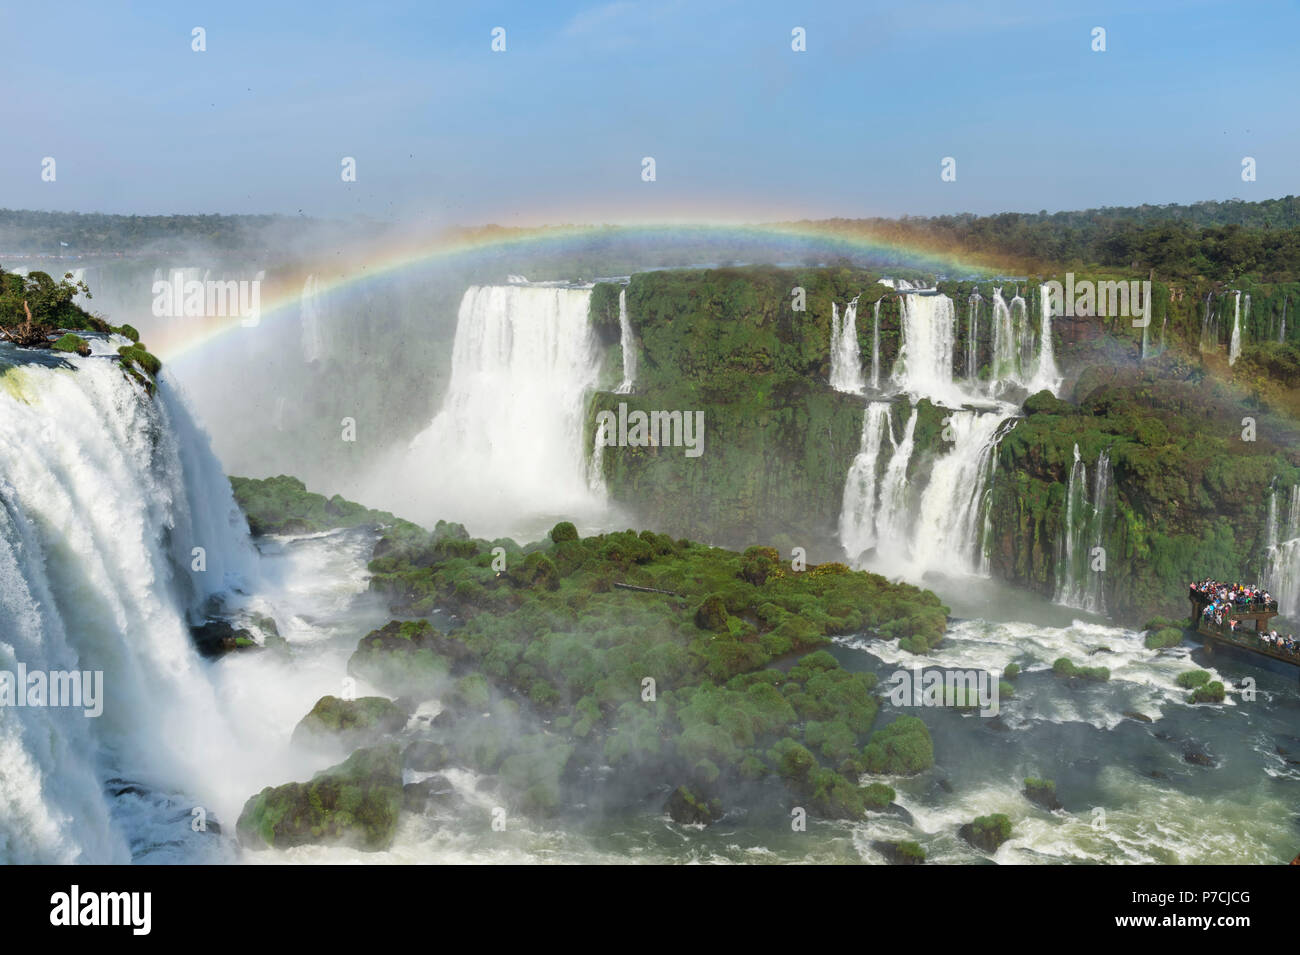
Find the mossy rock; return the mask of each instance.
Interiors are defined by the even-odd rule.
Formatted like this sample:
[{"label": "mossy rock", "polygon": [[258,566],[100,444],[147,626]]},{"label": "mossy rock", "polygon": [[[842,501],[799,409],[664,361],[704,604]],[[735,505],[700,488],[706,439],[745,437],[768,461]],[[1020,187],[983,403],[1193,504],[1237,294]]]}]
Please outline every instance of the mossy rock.
[{"label": "mossy rock", "polygon": [[695,623],[700,629],[723,633],[728,632],[728,615],[725,600],[717,593],[707,596],[697,609],[695,615]]},{"label": "mossy rock", "polygon": [[887,775],[913,775],[934,766],[933,742],[925,723],[917,717],[903,716],[875,733],[863,751],[863,765],[866,772]]},{"label": "mossy rock", "polygon": [[1024,779],[1023,795],[1032,802],[1049,811],[1053,811],[1063,808],[1056,794],[1056,789],[1054,781],[1035,777],[1029,777]]},{"label": "mossy rock", "polygon": [[250,849],[287,848],[302,845],[342,845],[366,851],[382,851],[391,845],[404,799],[399,753],[395,744],[356,751],[346,761],[316,774],[309,783],[294,782],[264,789],[246,802],[235,827],[240,844]]},{"label": "mossy rock", "polygon": [[1210,682],[1211,678],[1211,674],[1207,671],[1197,669],[1185,672],[1178,675],[1176,681],[1179,686],[1184,689],[1193,690],[1203,686]]},{"label": "mossy rock", "polygon": [[698,796],[685,786],[680,786],[670,795],[664,809],[674,821],[680,824],[695,825],[710,825],[720,819],[723,813],[722,806],[718,799]]},{"label": "mossy rock", "polygon": [[1188,696],[1188,701],[1193,704],[1210,703],[1221,703],[1225,701],[1226,693],[1224,684],[1219,681],[1214,681],[1198,687]]},{"label": "mossy rock", "polygon": [[872,846],[879,852],[893,865],[915,865],[924,864],[926,860],[926,852],[920,844],[913,841],[873,841]]},{"label": "mossy rock", "polygon": [[1155,650],[1176,647],[1182,643],[1184,635],[1180,629],[1172,627],[1165,627],[1153,632],[1148,632],[1145,638],[1145,645],[1147,649]]},{"label": "mossy rock", "polygon": [[392,622],[362,637],[347,664],[348,673],[394,695],[409,695],[421,699],[427,699],[437,694],[449,678],[453,662],[440,651],[450,643],[426,620]]},{"label": "mossy rock", "polygon": [[324,745],[354,747],[370,744],[387,734],[396,732],[404,727],[407,721],[407,714],[389,699],[382,697],[362,697],[355,700],[345,700],[328,695],[319,699],[312,709],[296,726],[292,738],[293,744],[317,747]]},{"label": "mossy rock", "polygon": [[69,353],[75,353],[83,357],[89,357],[91,353],[89,342],[76,334],[70,332],[65,334],[51,345],[51,348],[57,351]]},{"label": "mossy rock", "polygon": [[1075,664],[1067,658],[1063,657],[1057,659],[1053,665],[1053,673],[1058,677],[1087,680],[1097,682],[1107,682],[1110,677],[1110,669],[1103,667],[1081,667]]},{"label": "mossy rock", "polygon": [[1012,836],[1012,825],[1009,817],[1001,813],[978,817],[971,822],[963,825],[958,829],[958,834],[972,846],[989,854],[995,854],[1000,846]]}]

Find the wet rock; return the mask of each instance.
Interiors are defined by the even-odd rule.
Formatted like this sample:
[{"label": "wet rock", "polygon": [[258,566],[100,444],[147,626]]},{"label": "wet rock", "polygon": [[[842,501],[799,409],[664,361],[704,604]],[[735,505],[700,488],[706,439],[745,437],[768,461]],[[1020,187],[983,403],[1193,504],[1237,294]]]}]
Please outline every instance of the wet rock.
[{"label": "wet rock", "polygon": [[353,700],[345,700],[332,696],[326,696],[321,698],[295,728],[292,739],[294,745],[305,745],[316,748],[339,746],[353,748],[372,744],[384,736],[402,729],[407,721],[407,715],[396,704],[384,697],[364,697]]},{"label": "wet rock", "polygon": [[403,807],[407,812],[424,813],[432,806],[441,806],[457,802],[458,798],[453,785],[445,776],[436,775],[427,779],[403,785]]},{"label": "wet rock", "polygon": [[443,768],[447,765],[450,757],[450,750],[445,744],[423,740],[410,743],[403,753],[403,764],[405,768],[418,772],[434,772]]},{"label": "wet rock", "polygon": [[1184,761],[1193,765],[1208,767],[1214,767],[1217,763],[1210,755],[1194,750],[1190,750],[1184,753]]},{"label": "wet rock", "polygon": [[722,817],[722,807],[719,800],[700,797],[684,786],[679,786],[669,797],[665,809],[673,820],[681,824],[691,824],[710,825]]},{"label": "wet rock", "polygon": [[1155,721],[1150,717],[1140,712],[1129,710],[1125,710],[1122,715],[1126,718],[1139,722],[1149,724],[1151,724]]},{"label": "wet rock", "polygon": [[872,847],[887,859],[891,865],[916,865],[925,863],[925,850],[916,842],[904,841],[894,842],[877,840],[872,842]]},{"label": "wet rock", "polygon": [[229,621],[211,619],[198,626],[191,627],[191,635],[199,652],[205,657],[214,658],[230,652],[242,650],[261,649],[254,636],[249,630],[235,628]]}]

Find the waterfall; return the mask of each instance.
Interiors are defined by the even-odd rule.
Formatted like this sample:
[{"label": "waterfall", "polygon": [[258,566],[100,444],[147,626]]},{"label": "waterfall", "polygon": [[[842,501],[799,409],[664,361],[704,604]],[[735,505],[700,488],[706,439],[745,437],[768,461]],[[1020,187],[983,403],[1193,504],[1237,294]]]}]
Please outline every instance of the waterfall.
[{"label": "waterfall", "polygon": [[879,391],[880,385],[880,312],[881,300],[877,299],[873,306],[873,335],[872,358],[872,377],[871,386],[873,390]]},{"label": "waterfall", "polygon": [[893,380],[901,389],[913,394],[960,404],[964,398],[953,385],[953,360],[955,341],[955,314],[952,300],[947,295],[911,293],[900,296],[901,322],[901,347],[893,369]]},{"label": "waterfall", "polygon": [[1087,471],[1076,443],[1074,450],[1074,460],[1068,485],[1066,514],[1058,545],[1057,588],[1054,598],[1058,604],[1099,614],[1105,612],[1102,571],[1093,569],[1094,550],[1103,546],[1111,515],[1113,477],[1108,448],[1099,453],[1090,502],[1088,492]]},{"label": "waterfall", "polygon": [[1265,586],[1278,601],[1281,612],[1292,618],[1300,618],[1300,485],[1291,486],[1285,522],[1279,518],[1275,490],[1270,490],[1268,526],[1268,549],[1265,557],[1263,579]]},{"label": "waterfall", "polygon": [[1289,295],[1285,295],[1284,298],[1278,342],[1285,343],[1286,339],[1286,317],[1287,307],[1289,299]]},{"label": "waterfall", "polygon": [[1203,314],[1200,347],[1201,351],[1213,350],[1218,344],[1217,310],[1213,301],[1213,293],[1207,292]]},{"label": "waterfall", "polygon": [[995,446],[1007,416],[997,412],[958,411],[945,418],[945,432],[953,441],[953,448],[934,462],[928,483],[921,497],[916,521],[911,532],[910,561],[923,568],[943,568],[977,574],[984,562],[985,519],[988,502],[986,492],[991,474]]},{"label": "waterfall", "polygon": [[[1054,359],[1054,349],[1051,326],[1051,297],[1046,286],[1039,286],[1041,319],[1039,357],[1036,371],[1027,389],[1033,394],[1045,388],[1054,394],[1060,385],[1062,379]],[[1144,358],[1145,356],[1145,328],[1144,330]]]},{"label": "waterfall", "polygon": [[865,411],[860,450],[852,462],[845,485],[839,524],[839,538],[848,554],[854,558],[875,546],[875,507],[881,449],[886,433],[893,445],[892,422],[889,402],[871,402]]},{"label": "waterfall", "polygon": [[304,363],[308,364],[319,361],[324,357],[325,349],[321,324],[321,307],[318,298],[318,284],[315,275],[309,275],[304,284],[300,297],[300,314],[302,327],[301,344]]},{"label": "waterfall", "polygon": [[861,394],[865,387],[863,379],[856,321],[858,297],[854,297],[846,306],[842,320],[836,305],[832,302],[831,361],[830,383],[833,388],[842,392]]},{"label": "waterfall", "polygon": [[1017,366],[1016,339],[1012,313],[1002,295],[1002,289],[996,286],[993,291],[992,319],[993,339],[992,366],[990,376],[990,388],[995,390],[999,383],[1014,376],[1018,370]]},{"label": "waterfall", "polygon": [[628,315],[626,303],[626,288],[619,293],[619,318],[621,351],[623,370],[622,380],[615,392],[619,394],[631,394],[634,388],[637,374],[637,356],[635,339]]},{"label": "waterfall", "polygon": [[966,376],[969,382],[973,387],[977,380],[978,362],[978,314],[979,306],[983,301],[979,293],[975,291],[968,300],[968,335],[966,365]]},{"label": "waterfall", "polygon": [[[152,398],[110,359],[69,357],[59,362],[3,346],[0,355],[0,671],[103,671],[103,714],[89,719],[79,707],[6,707],[0,711],[0,858],[9,863],[128,863],[140,843],[189,839],[188,809],[235,787],[249,793],[232,760],[231,733],[205,666],[196,655],[189,628],[214,601],[257,580],[257,560],[225,475],[164,372]],[[177,794],[156,837],[145,837],[122,818],[148,802],[148,795],[132,796],[125,810],[104,791],[108,776],[139,781],[152,792]],[[203,548],[207,569],[194,571],[195,548]]]},{"label": "waterfall", "polygon": [[[1009,416],[1002,412],[952,411],[945,420],[945,436],[951,439],[952,447],[939,455],[930,469],[928,483],[918,492],[917,476],[907,474],[913,457],[917,409],[914,405],[900,441],[894,442],[890,404],[874,401],[865,412],[861,449],[850,468],[846,481],[839,523],[839,538],[851,562],[858,567],[874,561],[884,572],[922,574],[928,570],[965,573],[988,573],[984,545],[987,538],[989,491],[995,449]],[[891,446],[887,463],[882,464],[886,437]]]},{"label": "waterfall", "polygon": [[1233,324],[1229,348],[1229,366],[1234,365],[1241,353],[1241,292],[1237,291],[1234,295],[1234,311]]},{"label": "waterfall", "polygon": [[430,523],[439,518],[469,523],[478,534],[539,532],[557,515],[590,520],[603,511],[603,500],[592,492],[584,426],[588,396],[597,385],[601,351],[588,321],[589,289],[516,286],[470,287],[462,299],[453,349],[451,379],[441,409],[396,465],[399,475],[381,467],[370,496],[387,506],[410,509],[412,500],[418,502],[412,518]]}]

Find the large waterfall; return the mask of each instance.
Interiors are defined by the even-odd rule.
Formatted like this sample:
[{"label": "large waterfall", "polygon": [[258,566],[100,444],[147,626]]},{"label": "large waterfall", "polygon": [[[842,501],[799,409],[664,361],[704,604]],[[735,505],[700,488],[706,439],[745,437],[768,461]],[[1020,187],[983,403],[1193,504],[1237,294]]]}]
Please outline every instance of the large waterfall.
[{"label": "large waterfall", "polygon": [[[212,684],[193,647],[189,626],[221,595],[257,579],[256,558],[228,483],[202,435],[164,377],[152,398],[109,358],[71,358],[61,361],[0,346],[0,667],[4,672],[103,671],[103,713],[94,719],[79,708],[9,705],[0,710],[0,854],[5,862],[127,862],[136,851],[135,836],[121,821],[122,806],[104,791],[107,777],[138,780],[151,789],[207,797],[229,787],[228,728]],[[170,828],[169,840],[190,837],[189,802],[180,804],[186,821]]]},{"label": "large waterfall", "polygon": [[928,570],[964,573],[987,573],[984,551],[989,485],[994,462],[992,454],[1010,416],[1003,411],[951,411],[944,420],[943,439],[949,445],[936,450],[927,476],[910,472],[918,410],[913,405],[901,438],[895,441],[890,403],[881,401],[869,404],[865,413],[862,441],[846,481],[839,522],[839,538],[854,566],[875,566],[893,573],[922,574]]},{"label": "large waterfall", "polygon": [[900,389],[916,395],[928,396],[938,400],[960,403],[963,397],[953,383],[953,358],[956,335],[955,312],[952,301],[947,295],[911,293],[900,296],[901,322],[901,346],[894,366],[893,380]]},{"label": "large waterfall", "polygon": [[1270,490],[1267,550],[1264,571],[1264,584],[1277,599],[1282,613],[1293,618],[1300,618],[1300,484],[1290,488],[1288,506],[1285,515],[1278,515],[1277,490]]},{"label": "large waterfall", "polygon": [[[989,384],[976,381],[978,301],[974,295],[968,304],[966,353],[960,357],[965,373],[961,381],[954,380],[958,317],[950,297],[902,283],[884,283],[900,289],[900,347],[891,376],[893,386],[907,395],[912,406],[901,437],[896,437],[891,401],[872,402],[866,409],[860,448],[846,478],[839,522],[839,538],[850,561],[857,566],[871,565],[891,573],[924,574],[927,570],[987,574],[986,546],[990,484],[998,441],[1017,412],[1015,406],[995,399],[1009,388],[1055,391],[1060,382],[1051,342],[1051,311],[1045,294],[1038,332],[1029,325],[1025,300],[1017,295],[1009,305],[996,288],[993,295],[994,366]],[[932,445],[913,448],[920,399],[929,399],[944,415],[940,439]]]},{"label": "large waterfall", "polygon": [[857,297],[846,305],[842,319],[836,304],[832,303],[831,359],[830,385],[840,392],[862,393],[865,389],[857,328]]},{"label": "large waterfall", "polygon": [[604,507],[590,483],[584,425],[587,398],[597,385],[600,360],[599,343],[588,322],[589,289],[523,286],[475,287],[467,289],[460,305],[449,388],[440,410],[395,466],[400,476],[380,473],[370,497],[399,508],[418,501],[413,518],[430,523],[438,519],[462,521],[481,534],[518,534],[543,529],[558,516],[593,521]]},{"label": "large waterfall", "polygon": [[1068,487],[1065,518],[1058,539],[1055,601],[1063,605],[1095,613],[1103,613],[1105,609],[1103,581],[1105,555],[1102,549],[1113,510],[1112,491],[1113,478],[1108,448],[1099,454],[1090,497],[1088,490],[1087,470],[1076,443]]}]

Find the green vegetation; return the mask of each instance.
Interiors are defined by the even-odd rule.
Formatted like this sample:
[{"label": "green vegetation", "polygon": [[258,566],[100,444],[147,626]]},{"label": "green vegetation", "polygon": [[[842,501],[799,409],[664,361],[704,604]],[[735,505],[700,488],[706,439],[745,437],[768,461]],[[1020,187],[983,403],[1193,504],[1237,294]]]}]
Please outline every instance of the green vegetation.
[{"label": "green vegetation", "polygon": [[1205,685],[1211,681],[1211,674],[1206,671],[1198,669],[1184,672],[1177,677],[1176,682],[1181,688],[1192,690]]},{"label": "green vegetation", "polygon": [[358,750],[342,763],[315,775],[309,783],[293,783],[265,789],[247,801],[237,821],[236,829],[240,843],[249,848],[286,848],[306,844],[339,844],[370,851],[384,850],[392,843],[403,798],[401,764],[396,746],[390,745]]},{"label": "green vegetation", "polygon": [[373,743],[382,736],[400,729],[406,722],[406,714],[390,700],[382,697],[364,697],[353,700],[345,700],[327,695],[318,700],[311,711],[300,721],[294,731],[294,742],[315,745],[325,742],[353,747]]},{"label": "green vegetation", "polygon": [[91,352],[89,344],[85,339],[69,331],[51,345],[52,349],[63,352],[76,353],[82,356],[89,356]]},{"label": "green vegetation", "polygon": [[1226,695],[1226,691],[1223,683],[1219,681],[1213,681],[1198,686],[1188,695],[1188,701],[1193,704],[1208,703],[1222,703]]},{"label": "green vegetation", "polygon": [[1179,629],[1172,627],[1167,627],[1147,633],[1144,641],[1147,649],[1155,650],[1180,646],[1183,640],[1183,632]]},{"label": "green vegetation", "polygon": [[1055,784],[1053,780],[1034,777],[1024,778],[1024,787],[1023,794],[1032,802],[1050,811],[1061,809],[1062,805],[1057,797]]},{"label": "green vegetation", "polygon": [[[622,771],[651,771],[682,789],[668,806],[675,818],[715,818],[714,800],[747,784],[778,784],[814,814],[852,819],[895,798],[889,786],[858,786],[860,773],[913,774],[934,765],[933,745],[923,722],[907,715],[872,734],[878,708],[874,674],[846,672],[822,647],[832,635],[868,631],[938,642],[947,613],[932,593],[834,564],[790,571],[769,547],[737,553],[643,531],[580,538],[565,521],[542,543],[508,551],[504,571],[491,553],[492,542],[472,540],[448,526],[424,536],[403,528],[381,541],[371,564],[373,589],[388,595],[395,610],[428,615],[436,606],[455,611],[463,623],[445,634],[420,621],[390,624],[362,639],[349,668],[387,690],[420,696],[411,683],[423,681],[426,692],[452,681],[456,689],[445,697],[452,722],[472,715],[473,739],[463,739],[457,722],[457,756],[481,772],[533,767],[504,781],[517,800],[540,812],[558,804],[565,764],[575,752],[580,766],[604,761]],[[537,768],[536,740],[508,731],[520,706],[551,722],[545,773]],[[658,592],[622,590],[616,583]],[[384,667],[386,653],[401,663]]]},{"label": "green vegetation", "polygon": [[1081,667],[1075,664],[1067,658],[1062,657],[1053,662],[1053,673],[1059,677],[1076,678],[1100,682],[1108,681],[1110,676],[1109,669],[1104,667]]},{"label": "green vegetation", "polygon": [[344,499],[339,495],[329,498],[308,491],[302,482],[290,476],[281,476],[264,479],[231,477],[230,482],[237,502],[246,515],[252,534],[305,534],[366,524],[389,525],[404,524],[408,530],[418,528],[400,521],[389,513],[372,510]]}]

